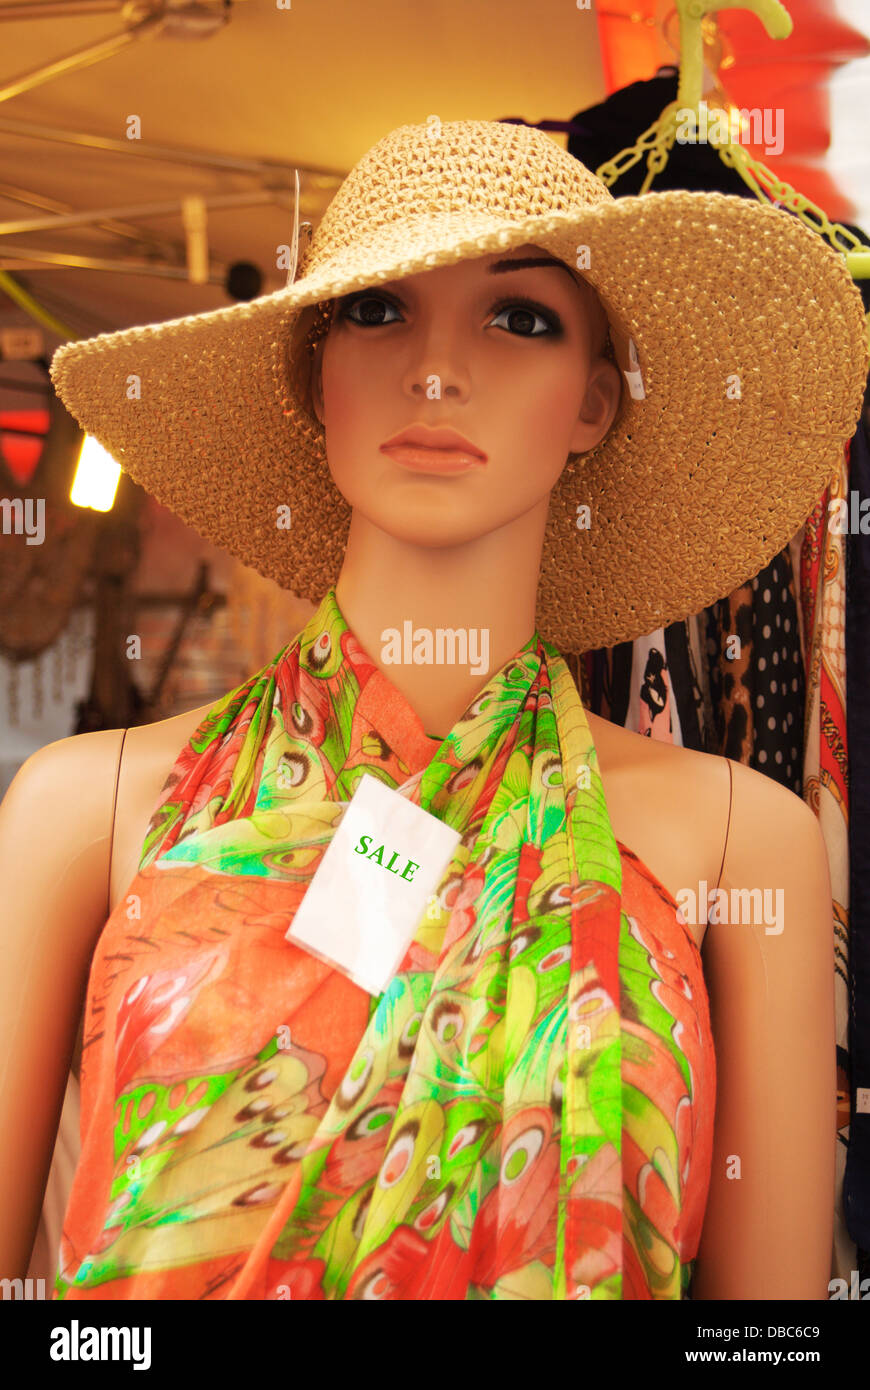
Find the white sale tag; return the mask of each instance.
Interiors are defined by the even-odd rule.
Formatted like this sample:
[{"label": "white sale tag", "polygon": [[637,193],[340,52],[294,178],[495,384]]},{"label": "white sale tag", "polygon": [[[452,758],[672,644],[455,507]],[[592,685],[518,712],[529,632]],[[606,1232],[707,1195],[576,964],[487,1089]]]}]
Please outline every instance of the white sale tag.
[{"label": "white sale tag", "polygon": [[361,779],[284,938],[302,946],[339,969],[374,996],[382,993],[398,968],[416,932],[430,896],[435,890],[462,835],[370,774]]}]

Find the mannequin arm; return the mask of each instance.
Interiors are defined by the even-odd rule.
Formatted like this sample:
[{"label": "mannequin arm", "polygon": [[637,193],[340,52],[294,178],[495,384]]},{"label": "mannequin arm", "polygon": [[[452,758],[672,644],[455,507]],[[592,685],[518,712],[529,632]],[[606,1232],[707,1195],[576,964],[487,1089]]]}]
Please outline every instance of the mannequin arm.
[{"label": "mannequin arm", "polygon": [[[711,1183],[692,1293],[696,1299],[827,1299],[833,1232],[836,1091],[832,911],[826,848],[816,817],[801,799],[760,773],[733,762],[734,802],[721,887],[768,890],[767,915],[743,907],[739,922],[710,922],[704,939],[703,960],[710,999],[717,1064],[718,1089]],[[770,923],[780,902],[779,923]]]},{"label": "mannequin arm", "polygon": [[48,745],[25,761],[0,804],[0,1093],[0,1278],[25,1277],[42,1206],[94,944],[107,917],[107,890],[114,787],[122,731],[84,734]]}]

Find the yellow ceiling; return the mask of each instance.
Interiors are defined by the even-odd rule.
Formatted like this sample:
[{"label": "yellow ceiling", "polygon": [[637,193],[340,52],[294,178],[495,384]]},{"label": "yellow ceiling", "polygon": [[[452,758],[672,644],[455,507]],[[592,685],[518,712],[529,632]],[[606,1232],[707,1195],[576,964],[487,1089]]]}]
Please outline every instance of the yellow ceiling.
[{"label": "yellow ceiling", "polygon": [[[160,163],[137,156],[135,141],[118,154],[25,138],[2,129],[5,120],[124,138],[130,116],[140,117],[143,143],[170,145],[343,174],[372,143],[396,125],[428,118],[567,117],[602,98],[604,89],[594,13],[563,0],[430,0],[421,6],[398,0],[368,4],[339,0],[294,0],[287,10],[261,0],[239,0],[225,28],[204,41],[148,35],[96,64],[0,102],[0,222],[44,213],[9,196],[12,187],[68,205],[72,211],[252,189],[258,182],[248,175]],[[221,287],[114,272],[28,265],[2,256],[4,243],[106,257],[142,257],[142,247],[94,227],[12,234],[0,238],[0,267],[9,269],[82,335],[211,309],[230,302]],[[0,85],[125,28],[120,12],[0,22]],[[279,289],[285,276],[275,268],[275,247],[290,239],[290,206],[265,205],[209,213],[209,247],[216,261],[253,260],[272,274],[264,289]],[[303,175],[303,215],[316,220],[335,184]],[[180,215],[143,219],[139,225],[183,247]],[[26,322],[24,314],[0,296],[0,324]]]}]

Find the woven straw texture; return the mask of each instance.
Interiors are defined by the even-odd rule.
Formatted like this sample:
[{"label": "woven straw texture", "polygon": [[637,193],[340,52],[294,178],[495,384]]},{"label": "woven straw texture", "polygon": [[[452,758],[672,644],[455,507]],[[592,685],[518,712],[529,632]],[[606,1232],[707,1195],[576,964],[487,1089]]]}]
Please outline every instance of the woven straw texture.
[{"label": "woven straw texture", "polygon": [[[139,484],[206,538],[305,599],[318,602],[339,576],[351,513],[328,472],[322,429],[292,392],[288,350],[300,309],[380,282],[527,243],[538,245],[576,269],[578,247],[589,247],[588,279],[608,314],[617,363],[628,371],[628,338],[635,343],[646,396],[633,400],[625,386],[618,418],[598,448],[568,462],[552,495],[537,600],[537,630],[566,653],[616,644],[696,612],[759,572],[800,527],[836,470],[859,417],[869,364],[862,302],[842,257],[796,218],[774,207],[716,193],[662,192],[616,200],[593,174],[540,131],[491,121],[401,127],[373,146],[348,175],[314,233],[293,285],[248,303],[65,345],[53,357],[51,376],[65,406]],[[591,529],[577,529],[578,506],[591,507]],[[276,525],[281,505],[291,507],[291,529]]]}]

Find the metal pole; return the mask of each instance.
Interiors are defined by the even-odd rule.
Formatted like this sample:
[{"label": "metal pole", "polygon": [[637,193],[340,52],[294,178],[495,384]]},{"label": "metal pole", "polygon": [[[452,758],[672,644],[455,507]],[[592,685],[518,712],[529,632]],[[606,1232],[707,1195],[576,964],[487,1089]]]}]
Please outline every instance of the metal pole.
[{"label": "metal pole", "polygon": [[123,9],[123,0],[71,0],[68,4],[61,0],[27,0],[27,3],[3,3],[0,7],[0,20],[26,20],[44,18],[64,18],[71,15],[78,15],[111,12],[118,12]]},{"label": "metal pole", "polygon": [[[3,247],[2,261],[8,257],[26,262],[37,262],[49,266],[109,271],[175,279],[188,279],[188,271],[186,266],[159,265],[145,261],[104,259],[14,246]],[[209,277],[209,283],[224,284],[225,270],[218,266]]]},{"label": "metal pole", "polygon": [[162,12],[156,16],[150,15],[135,24],[128,30],[81,50],[62,56],[51,63],[5,82],[0,87],[0,102],[12,98],[46,83],[58,76],[96,63],[113,55],[131,43],[163,27],[166,22],[166,15]]},{"label": "metal pole", "polygon": [[[294,165],[264,160],[254,160],[180,147],[159,145],[140,140],[131,141],[30,123],[0,116],[0,133],[102,150],[124,155],[211,168],[224,169],[258,176],[264,179],[271,177],[278,179],[277,187],[289,187],[293,177]],[[313,187],[328,187],[339,184],[344,179],[344,173],[320,168],[315,169],[299,164],[299,170],[307,174]]]},{"label": "metal pole", "polygon": [[[120,217],[143,218],[178,213],[182,210],[182,200],[175,199],[165,202],[121,205],[113,207],[49,217],[16,220],[0,223],[0,236],[72,227]],[[208,196],[203,199],[209,210],[227,208],[251,206],[275,201],[281,195],[268,190],[253,190],[243,193]],[[285,205],[288,209],[292,208],[292,200],[288,198]]]},{"label": "metal pole", "polygon": [[[135,242],[141,248],[146,246],[171,261],[175,258],[180,260],[184,250],[182,243],[157,235],[151,230],[114,221],[95,224],[98,228],[118,237]],[[0,198],[24,204],[27,208],[35,208],[58,215],[68,214],[73,209],[69,204],[0,180]]]}]

